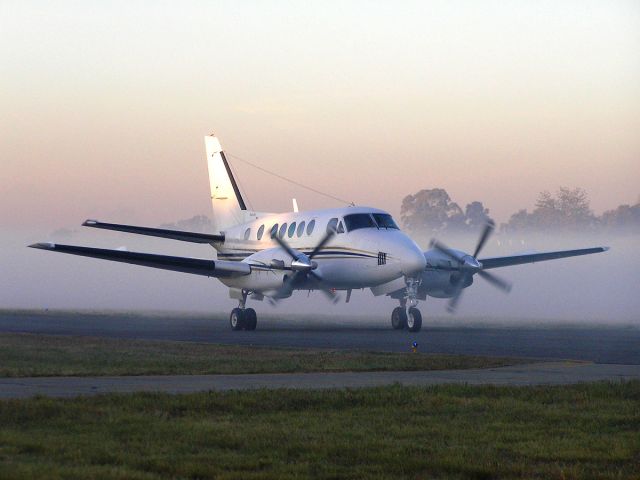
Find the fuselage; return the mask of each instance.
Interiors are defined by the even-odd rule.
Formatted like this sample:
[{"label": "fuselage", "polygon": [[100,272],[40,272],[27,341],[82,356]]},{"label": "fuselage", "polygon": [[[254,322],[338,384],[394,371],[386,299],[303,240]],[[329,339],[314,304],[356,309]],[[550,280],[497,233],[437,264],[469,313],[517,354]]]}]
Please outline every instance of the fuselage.
[{"label": "fuselage", "polygon": [[[336,233],[314,259],[323,278],[332,288],[341,289],[364,288],[379,285],[404,276],[418,275],[424,270],[426,263],[424,255],[416,243],[398,228],[391,216],[383,210],[367,207],[348,207],[344,208],[273,214],[256,214],[255,220],[225,230],[225,243],[216,247],[219,259],[247,262],[258,271],[260,266],[268,266],[273,260],[291,263],[290,259],[273,238],[276,234],[294,249],[308,255],[324,237],[328,229],[333,229]],[[264,272],[264,282],[257,282],[262,291],[281,285],[285,272],[272,271]],[[250,284],[256,286],[256,274],[250,280],[241,278],[225,281],[230,287],[249,288]]]}]

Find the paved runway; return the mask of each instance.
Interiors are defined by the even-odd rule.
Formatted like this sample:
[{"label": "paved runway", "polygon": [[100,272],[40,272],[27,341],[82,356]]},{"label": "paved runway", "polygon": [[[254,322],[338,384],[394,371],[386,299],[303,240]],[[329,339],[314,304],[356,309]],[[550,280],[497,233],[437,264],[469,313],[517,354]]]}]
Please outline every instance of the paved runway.
[{"label": "paved runway", "polygon": [[[628,326],[530,326],[520,326],[515,322],[506,326],[473,326],[471,322],[458,326],[430,326],[428,317],[421,332],[394,331],[379,319],[343,319],[332,317],[286,317],[282,320],[266,317],[259,320],[258,330],[251,332],[235,332],[230,330],[226,316],[160,314],[156,315],[23,312],[0,312],[0,332],[19,332],[93,336],[117,338],[148,339],[287,347],[356,349],[374,351],[407,351],[413,341],[417,341],[421,352],[460,354],[529,357],[533,359],[567,359],[616,364],[640,364],[640,328]],[[454,317],[450,321],[454,325],[463,321]]]},{"label": "paved runway", "polygon": [[126,377],[58,377],[6,378],[0,379],[0,399],[23,398],[39,395],[66,397],[112,393],[148,392],[187,393],[205,391],[246,390],[264,388],[325,389],[334,388],[358,388],[397,384],[406,385],[431,385],[455,383],[477,385],[485,384],[522,386],[531,385],[561,385],[605,380],[618,381],[640,379],[640,365],[609,365],[573,362],[540,363],[488,369],[456,370],[415,372],[359,372],[280,374],[208,375],[132,376]]}]

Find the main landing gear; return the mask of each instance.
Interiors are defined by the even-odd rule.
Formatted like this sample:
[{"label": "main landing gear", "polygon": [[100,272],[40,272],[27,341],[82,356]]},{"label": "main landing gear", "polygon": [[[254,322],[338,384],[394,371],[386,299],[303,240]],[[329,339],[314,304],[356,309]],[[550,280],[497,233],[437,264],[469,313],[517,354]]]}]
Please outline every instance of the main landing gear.
[{"label": "main landing gear", "polygon": [[246,302],[247,292],[243,291],[242,298],[239,303],[239,307],[232,309],[230,316],[230,323],[232,330],[255,330],[257,325],[257,316],[256,311],[252,308],[245,308]]},{"label": "main landing gear", "polygon": [[251,308],[242,309],[240,308],[234,308],[231,313],[230,318],[230,323],[232,330],[255,330],[257,325],[257,315],[255,310]]}]

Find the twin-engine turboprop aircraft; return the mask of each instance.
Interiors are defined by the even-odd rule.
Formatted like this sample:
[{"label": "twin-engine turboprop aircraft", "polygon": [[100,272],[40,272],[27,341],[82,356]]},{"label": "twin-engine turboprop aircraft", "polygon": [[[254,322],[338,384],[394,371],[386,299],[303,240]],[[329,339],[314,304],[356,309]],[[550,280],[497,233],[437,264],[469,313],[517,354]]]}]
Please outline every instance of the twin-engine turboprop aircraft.
[{"label": "twin-engine turboprop aircraft", "polygon": [[36,243],[29,247],[218,278],[229,289],[230,297],[239,300],[239,306],[231,311],[230,323],[233,330],[255,330],[258,316],[253,308],[246,308],[247,299],[262,301],[266,297],[274,302],[291,296],[294,290],[320,290],[335,302],[338,290],[346,291],[346,302],[350,300],[351,290],[370,288],[374,295],[388,295],[400,303],[392,312],[391,323],[394,329],[420,330],[423,320],[416,304],[428,296],[449,299],[449,310],[454,311],[464,289],[471,285],[476,274],[502,290],[510,291],[510,284],[487,271],[495,268],[602,252],[608,248],[602,247],[502,257],[477,258],[493,229],[493,224],[486,225],[473,255],[451,249],[434,241],[430,250],[423,252],[411,238],[401,231],[390,214],[382,210],[366,207],[350,207],[299,212],[265,213],[248,210],[217,138],[212,135],[205,137],[213,211],[214,233],[205,234],[99,222],[95,220],[84,221],[84,226],[211,245],[217,252],[217,260],[179,257],[48,243]]}]

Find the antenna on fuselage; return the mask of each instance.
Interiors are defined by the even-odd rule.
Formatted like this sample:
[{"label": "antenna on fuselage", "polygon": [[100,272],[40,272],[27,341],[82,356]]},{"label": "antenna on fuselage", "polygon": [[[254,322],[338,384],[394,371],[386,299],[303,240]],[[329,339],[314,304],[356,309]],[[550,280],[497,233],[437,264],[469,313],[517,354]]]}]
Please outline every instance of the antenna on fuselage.
[{"label": "antenna on fuselage", "polygon": [[298,213],[299,211],[297,201],[294,197],[292,200],[293,206],[293,212]]}]

